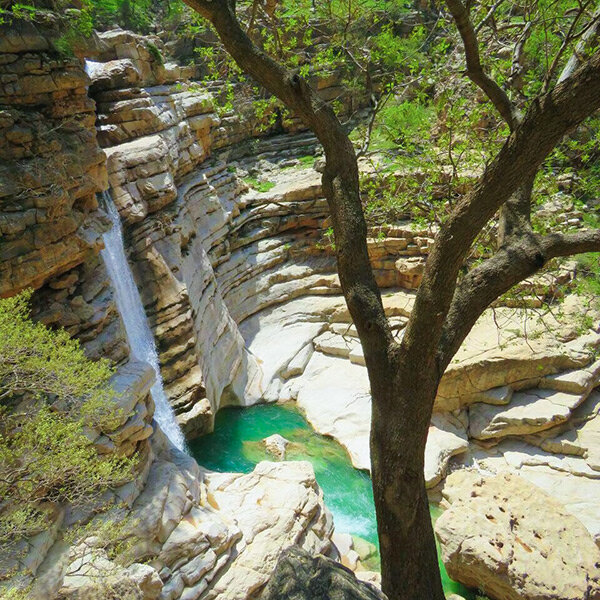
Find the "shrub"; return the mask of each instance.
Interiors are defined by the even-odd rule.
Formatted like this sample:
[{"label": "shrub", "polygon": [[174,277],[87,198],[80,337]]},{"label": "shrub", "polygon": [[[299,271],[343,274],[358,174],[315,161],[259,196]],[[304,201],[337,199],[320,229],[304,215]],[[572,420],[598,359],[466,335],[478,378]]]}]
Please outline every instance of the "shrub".
[{"label": "shrub", "polygon": [[30,291],[15,297],[0,300],[0,496],[0,550],[23,537],[29,536],[45,529],[56,504],[65,503],[81,506],[94,502],[98,494],[110,487],[124,483],[130,479],[134,460],[112,455],[98,455],[90,437],[92,429],[110,431],[123,421],[124,414],[115,409],[114,393],[109,384],[112,370],[106,360],[94,362],[87,358],[77,342],[63,330],[55,331],[31,320],[29,313]]}]

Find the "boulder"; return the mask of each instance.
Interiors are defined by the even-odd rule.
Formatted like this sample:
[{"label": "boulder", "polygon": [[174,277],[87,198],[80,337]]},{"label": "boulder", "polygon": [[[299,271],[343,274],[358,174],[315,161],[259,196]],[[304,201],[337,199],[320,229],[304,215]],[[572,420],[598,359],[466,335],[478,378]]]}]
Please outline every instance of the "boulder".
[{"label": "boulder", "polygon": [[436,521],[435,532],[440,542],[442,559],[450,577],[468,586],[481,589],[484,593],[497,600],[600,600],[600,551],[584,526],[559,503],[539,488],[516,474],[506,473],[487,479],[472,471],[463,470],[450,474],[443,493],[453,504]]},{"label": "boulder", "polygon": [[295,462],[260,462],[252,473],[245,475],[212,473],[207,475],[208,495],[212,504],[219,507],[220,515],[227,520],[235,519],[242,536],[236,547],[235,558],[225,572],[214,583],[205,600],[225,598],[229,600],[245,600],[266,583],[282,550],[293,545],[298,545],[311,554],[332,552],[331,536],[333,529],[333,520],[323,501],[323,494],[316,482],[314,472],[310,463],[299,461]]},{"label": "boulder", "polygon": [[267,452],[275,457],[280,460],[284,460],[286,453],[286,449],[290,441],[278,434],[274,434],[264,439],[263,442],[265,446]]},{"label": "boulder", "polygon": [[288,600],[385,600],[385,596],[374,586],[358,580],[350,570],[332,560],[322,556],[313,557],[305,551],[296,547],[291,547],[282,553],[263,593],[262,600],[279,600],[284,598]]}]

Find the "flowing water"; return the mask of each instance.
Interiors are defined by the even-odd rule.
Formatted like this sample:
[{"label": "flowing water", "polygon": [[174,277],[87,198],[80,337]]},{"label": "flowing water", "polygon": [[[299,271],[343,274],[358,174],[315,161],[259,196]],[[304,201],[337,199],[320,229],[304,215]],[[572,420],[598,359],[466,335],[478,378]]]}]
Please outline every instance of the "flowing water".
[{"label": "flowing water", "polygon": [[151,390],[155,406],[154,418],[172,443],[180,450],[185,450],[185,439],[164,391],[158,356],[153,335],[147,321],[143,305],[129,265],[125,253],[122,227],[118,211],[108,192],[104,192],[103,199],[107,213],[113,224],[112,229],[103,235],[105,247],[101,253],[116,294],[116,303],[125,327],[127,337],[132,354],[136,359],[149,363],[155,372],[155,382]]},{"label": "flowing water", "polygon": [[85,59],[84,65],[84,69],[86,73],[90,79],[94,79],[94,78],[102,67],[104,66],[104,63],[91,60]]},{"label": "flowing water", "polygon": [[[374,545],[374,554],[369,558],[366,567],[378,569],[377,534],[373,497],[370,478],[367,474],[354,468],[345,449],[334,440],[315,433],[299,411],[290,405],[258,405],[248,408],[224,408],[219,411],[216,418],[214,432],[189,443],[190,451],[199,463],[212,470],[223,472],[238,472],[249,473],[260,460],[274,460],[273,456],[267,453],[261,440],[277,432],[291,442],[287,447],[286,460],[308,460],[313,465],[318,483],[323,490],[326,503],[333,515],[336,530],[359,537]],[[473,593],[449,578],[440,561],[443,585],[446,593],[456,592],[471,600],[475,597]],[[431,505],[432,520],[436,518],[441,510]]]}]

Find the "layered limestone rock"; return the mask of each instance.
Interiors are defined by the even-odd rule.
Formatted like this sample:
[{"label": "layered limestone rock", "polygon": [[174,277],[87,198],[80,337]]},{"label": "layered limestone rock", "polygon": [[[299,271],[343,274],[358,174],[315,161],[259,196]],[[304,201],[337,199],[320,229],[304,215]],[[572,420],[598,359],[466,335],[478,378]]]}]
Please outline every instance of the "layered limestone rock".
[{"label": "layered limestone rock", "polygon": [[563,508],[561,504],[517,475],[506,474],[484,479],[475,472],[459,471],[447,477],[444,493],[452,506],[437,519],[435,529],[442,546],[442,558],[450,576],[471,587],[477,587],[493,598],[500,600],[532,600],[542,598],[550,600],[590,600],[600,597],[600,551],[583,525]]},{"label": "layered limestone rock", "polygon": [[[238,331],[238,324],[261,309],[302,295],[339,293],[333,253],[321,239],[327,224],[327,206],[322,196],[321,175],[311,168],[303,168],[298,158],[314,153],[318,146],[313,136],[303,133],[247,142],[260,132],[243,99],[238,103],[236,115],[217,116],[213,100],[219,86],[193,82],[194,69],[159,64],[148,49],[149,42],[161,49],[161,41],[115,30],[99,34],[103,50],[88,67],[92,80],[91,93],[97,103],[99,140],[106,153],[110,191],[127,228],[132,263],[147,312],[156,337],[166,388],[181,424],[189,437],[209,431],[218,406],[230,403],[251,404],[262,398],[263,390],[255,382],[261,376]],[[408,225],[386,229],[368,242],[378,281],[385,286],[417,286],[414,261],[422,261],[432,243],[431,236]],[[269,190],[251,189],[240,177],[249,175]],[[336,85],[335,77],[319,86],[323,94]],[[217,149],[219,157],[208,159]]]},{"label": "layered limestone rock", "polygon": [[46,23],[13,20],[0,26],[0,295],[11,295],[26,287],[43,288],[34,298],[34,316],[47,324],[63,327],[82,341],[89,355],[93,357],[108,356],[119,362],[127,358],[128,350],[106,273],[98,255],[102,245],[102,235],[110,226],[97,202],[96,194],[107,186],[105,155],[98,146],[95,125],[95,107],[87,92],[89,82],[80,59],[66,57],[55,49],[54,45],[61,34],[60,22],[49,14]]},{"label": "layered limestone rock", "polygon": [[94,104],[87,95],[87,78],[78,59],[62,57],[52,46],[53,40],[59,35],[58,28],[36,26],[32,23],[14,22],[0,26],[0,180],[0,201],[2,208],[0,219],[0,295],[6,295],[27,287],[39,287],[48,280],[67,271],[95,254],[100,246],[100,236],[105,226],[97,207],[95,194],[106,185],[105,156],[96,143]]},{"label": "layered limestone rock", "polygon": [[[273,242],[263,240],[288,229],[312,227],[326,214],[316,186],[282,189],[280,198],[241,198],[248,187],[220,162],[193,172],[208,156],[213,128],[221,146],[225,137],[208,94],[174,84],[185,70],[157,65],[143,39],[121,31],[101,35],[95,61],[87,64],[100,111],[98,140],[107,148],[108,182],[127,226],[133,259],[139,259],[138,278],[161,351],[168,391],[191,435],[207,429],[219,401],[236,401],[244,396],[252,362],[223,296],[229,295],[232,308],[253,312],[252,303],[242,306],[238,282],[253,285],[251,268],[245,278],[240,276],[258,255],[258,276],[288,258],[292,236]],[[46,598],[58,593],[66,597],[85,597],[94,590],[100,573],[112,593],[136,591],[148,598],[219,597],[224,591],[242,599],[262,587],[284,545],[298,544],[313,553],[330,551],[332,523],[311,470],[306,464],[261,466],[251,475],[204,480],[194,461],[174,451],[152,427],[151,372],[144,364],[123,363],[115,380],[123,422],[113,431],[89,432],[99,453],[141,454],[138,477],[99,501],[118,500],[123,506],[103,519],[127,524],[135,542],[133,560],[150,561],[150,567],[136,563],[126,569],[113,562],[99,541],[87,537],[73,546],[61,540],[62,531],[90,516],[58,509],[52,527],[19,549],[25,560],[6,567],[28,570],[35,578],[35,596]],[[40,201],[23,212],[18,177],[8,179],[2,215],[3,234],[2,293],[12,294],[28,285],[42,288],[35,298],[35,317],[51,325],[62,326],[81,339],[89,355],[125,360],[129,352],[105,271],[98,257],[102,232],[109,226],[96,202],[96,193],[105,187],[104,156],[95,139],[93,104],[85,94],[88,81],[81,62],[57,59],[46,36],[35,28],[1,38],[11,52],[3,55],[5,94],[12,104],[8,112],[3,111],[7,154],[63,176],[51,159],[68,162],[67,145],[74,156],[67,170],[69,189],[51,188],[64,196],[62,206],[33,185],[28,166],[28,191]],[[67,132],[47,149],[35,146],[31,138],[47,131],[21,131],[15,101],[42,106],[38,122]],[[237,257],[217,281],[215,270],[237,252]],[[306,201],[307,216],[298,218],[292,211]],[[31,227],[35,256],[24,247]],[[257,293],[255,304],[279,301],[277,295],[262,300]],[[8,85],[17,75],[25,90]],[[271,270],[260,284],[264,290],[270,285]],[[21,76],[28,68],[39,80]],[[46,217],[44,201],[56,211]],[[260,529],[272,520],[267,536]],[[289,205],[282,211],[276,204],[281,200]],[[332,270],[331,256],[322,261]],[[248,401],[261,397],[258,388]],[[61,121],[66,105],[72,111]],[[44,120],[56,114],[54,123]],[[100,522],[90,530],[102,530]]]},{"label": "layered limestone rock", "polygon": [[[38,130],[19,136],[22,126],[6,120],[7,155],[40,165],[39,171],[63,177],[60,191],[54,180],[47,188],[62,195],[64,206],[48,198],[53,213],[46,218],[42,205],[22,211],[19,174],[8,177],[7,199],[14,198],[15,212],[9,207],[1,213],[5,225],[0,282],[8,295],[27,285],[42,286],[35,316],[49,324],[63,327],[82,340],[91,357],[106,356],[122,362],[128,353],[104,268],[98,258],[102,232],[108,227],[94,196],[107,184],[127,229],[130,257],[157,342],[167,393],[189,438],[209,430],[219,405],[229,403],[252,403],[261,398],[258,370],[236,327],[243,319],[266,307],[308,293],[340,292],[331,249],[321,243],[322,230],[327,224],[327,208],[321,192],[320,175],[312,169],[302,169],[297,157],[316,152],[316,141],[311,135],[281,136],[257,145],[239,143],[258,132],[251,118],[219,120],[211,96],[215,90],[192,81],[196,69],[158,60],[156,49],[163,50],[160,39],[118,30],[98,34],[85,68],[91,79],[89,92],[96,101],[97,137],[93,127],[94,114],[81,61],[60,59],[52,49],[51,31],[22,23],[3,39],[7,88],[3,97],[11,105],[6,115],[31,102],[44,106],[37,118],[55,138],[47,149],[34,145],[49,137]],[[396,254],[412,259],[426,252],[432,240],[409,227],[397,227],[369,241],[376,274],[382,285],[409,284],[402,269],[395,264]],[[231,171],[269,176],[270,192],[253,191]],[[221,149],[222,159],[237,162],[207,161],[213,147]],[[318,86],[325,93],[336,84],[334,77]],[[33,252],[25,248],[31,225]],[[38,199],[44,194],[30,185],[31,197]],[[60,160],[69,169],[54,168],[53,160]]]},{"label": "layered limestone rock", "polygon": [[[158,66],[141,38],[122,32],[101,36],[96,62],[88,64],[100,110],[98,139],[107,147],[108,181],[127,225],[134,250],[143,255],[140,281],[159,344],[166,339],[170,344],[160,346],[171,397],[189,409],[192,434],[204,429],[202,415],[211,412],[203,382],[214,398],[242,396],[245,385],[230,385],[248,376],[244,343],[224,301],[214,273],[235,206],[220,208],[213,223],[204,219],[229,193],[234,201],[247,187],[221,164],[190,174],[207,157],[209,146],[208,132],[219,124],[208,95],[179,89],[173,82],[182,76],[183,69]],[[91,515],[58,507],[51,528],[20,545],[7,569],[27,570],[35,579],[35,597],[86,597],[95,590],[99,574],[111,593],[136,591],[146,598],[218,597],[224,588],[234,597],[245,598],[264,584],[283,546],[298,544],[313,552],[329,552],[332,523],[311,469],[306,465],[263,465],[253,473],[208,484],[194,461],[172,449],[152,426],[151,371],[146,364],[123,363],[113,381],[123,420],[113,431],[89,431],[98,452],[140,456],[137,478],[97,501],[118,501],[122,506],[102,518],[109,523],[125,523],[135,541],[132,559],[150,561],[149,566],[135,563],[125,569],[112,561],[99,540],[87,537],[73,546],[63,541],[63,532]],[[34,300],[36,317],[80,337],[90,357],[108,356],[122,362],[129,354],[105,270],[98,257],[102,233],[108,228],[95,194],[106,187],[105,156],[96,143],[94,105],[87,95],[88,80],[79,61],[57,57],[46,32],[27,25],[2,37],[2,148],[7,162],[2,191],[2,293],[12,294],[29,285],[42,288]],[[161,236],[176,234],[162,210],[169,204],[182,213],[183,238],[176,235],[177,250],[190,258],[182,264],[172,263]],[[174,274],[183,271],[194,294],[192,302]],[[257,219],[260,206],[235,227],[239,228]],[[188,181],[178,204],[175,182],[181,183],[187,175]],[[261,534],[260,527],[271,520],[270,535]],[[215,246],[202,236],[192,242],[202,227]],[[204,362],[217,367],[203,376]],[[91,523],[91,530],[101,531],[103,525]],[[197,332],[207,336],[197,343]]]}]

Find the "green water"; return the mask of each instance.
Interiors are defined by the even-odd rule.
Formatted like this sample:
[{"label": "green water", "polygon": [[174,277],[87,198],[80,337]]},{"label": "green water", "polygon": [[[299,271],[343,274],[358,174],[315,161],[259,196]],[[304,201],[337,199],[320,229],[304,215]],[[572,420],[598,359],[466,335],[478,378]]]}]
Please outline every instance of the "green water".
[{"label": "green water", "polygon": [[[306,460],[312,463],[318,482],[324,493],[325,502],[333,515],[336,530],[362,538],[375,546],[373,556],[368,559],[366,567],[378,570],[377,532],[373,497],[370,478],[367,474],[354,468],[345,449],[334,440],[315,433],[299,411],[290,405],[275,405],[271,404],[242,408],[223,408],[217,414],[214,432],[189,443],[190,452],[201,464],[209,469],[221,472],[251,472],[257,463],[263,460],[275,460],[265,450],[261,442],[266,437],[278,433],[291,442],[287,447],[286,460]],[[444,590],[461,594],[469,600],[475,596],[459,584],[451,580],[440,562]],[[433,520],[439,515],[440,510],[432,505],[431,510]]]}]

